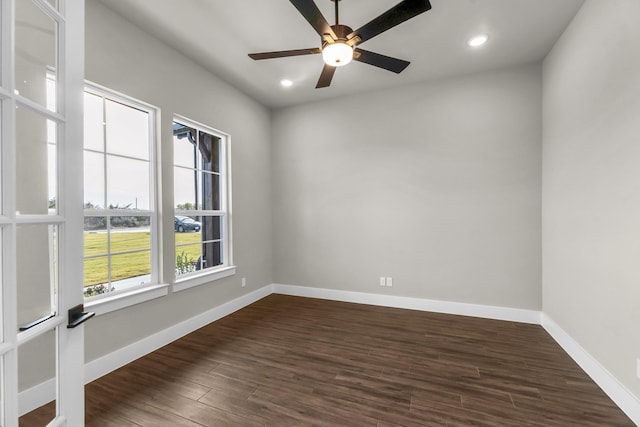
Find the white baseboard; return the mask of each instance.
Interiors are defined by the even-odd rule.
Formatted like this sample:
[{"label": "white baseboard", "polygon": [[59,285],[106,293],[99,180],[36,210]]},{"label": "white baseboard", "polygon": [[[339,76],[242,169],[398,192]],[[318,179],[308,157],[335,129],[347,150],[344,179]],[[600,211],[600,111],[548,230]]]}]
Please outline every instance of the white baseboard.
[{"label": "white baseboard", "polygon": [[348,302],[432,312],[468,316],[533,324],[541,324],[541,311],[463,303],[377,294],[318,288],[277,284],[273,284],[273,293]]},{"label": "white baseboard", "polygon": [[[204,326],[272,294],[272,285],[266,286],[209,310],[127,346],[112,352],[102,357],[85,364],[85,383],[88,383],[176,340]],[[23,415],[55,399],[56,382],[54,378],[19,393],[19,414]]]},{"label": "white baseboard", "polygon": [[[542,325],[545,329],[573,359],[629,417],[635,423],[640,425],[640,401],[570,336],[547,315],[539,311],[414,298],[279,284],[271,284],[216,307],[210,310],[106,355],[85,364],[85,383],[90,382],[206,325],[249,305],[273,293],[381,306],[468,316]],[[55,380],[51,379],[24,391],[19,394],[19,411],[22,415],[47,403],[55,398]]]},{"label": "white baseboard", "polygon": [[19,393],[18,402],[18,407],[19,415],[21,416],[52,401],[56,395],[56,379],[50,379],[46,381],[30,388]]},{"label": "white baseboard", "polygon": [[636,425],[640,425],[640,400],[621,383],[577,342],[568,334],[545,313],[542,313],[542,326],[564,350],[593,380],[616,404]]}]

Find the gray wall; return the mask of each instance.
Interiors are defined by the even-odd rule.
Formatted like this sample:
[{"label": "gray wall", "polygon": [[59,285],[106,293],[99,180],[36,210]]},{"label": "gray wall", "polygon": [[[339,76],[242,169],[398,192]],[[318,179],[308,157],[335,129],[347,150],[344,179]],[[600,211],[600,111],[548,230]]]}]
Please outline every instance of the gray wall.
[{"label": "gray wall", "polygon": [[637,396],[640,396],[640,382],[635,376],[636,358],[640,356],[640,268],[640,115],[640,24],[640,2],[635,0],[595,1],[588,0],[544,63],[543,224],[543,310]]},{"label": "gray wall", "polygon": [[[273,117],[274,279],[279,283],[539,310],[541,306],[541,223],[541,65],[529,65],[506,70],[439,81],[279,110]],[[394,288],[379,288],[379,276],[393,276]]]},{"label": "gray wall", "polygon": [[[88,0],[86,14],[86,79],[157,106],[161,109],[161,148],[163,181],[164,246],[169,253],[173,247],[172,154],[172,141],[171,124],[173,114],[177,113],[231,134],[233,180],[233,208],[234,262],[239,267],[235,276],[105,315],[92,320],[86,326],[86,360],[92,360],[248,292],[272,283],[270,155],[270,113],[266,108],[220,80],[180,54],[136,28],[95,0]],[[173,277],[173,258],[165,256],[164,272],[166,277]],[[240,288],[240,277],[247,277],[247,288]]]}]

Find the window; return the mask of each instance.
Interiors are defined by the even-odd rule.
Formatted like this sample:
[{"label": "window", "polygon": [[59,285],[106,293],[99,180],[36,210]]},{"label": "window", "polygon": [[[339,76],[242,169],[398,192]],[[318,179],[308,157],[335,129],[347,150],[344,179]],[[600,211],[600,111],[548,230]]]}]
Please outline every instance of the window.
[{"label": "window", "polygon": [[85,297],[93,299],[138,288],[158,281],[158,254],[155,192],[155,110],[148,105],[94,86],[87,86],[84,94],[85,116],[84,143],[84,275]]},{"label": "window", "polygon": [[229,179],[228,170],[229,136],[225,134],[187,119],[179,117],[174,119],[173,127],[174,155],[174,198],[175,266],[176,279],[178,282],[194,277],[206,275],[207,279],[216,279],[208,273],[218,273],[220,278],[233,273],[231,256]]}]

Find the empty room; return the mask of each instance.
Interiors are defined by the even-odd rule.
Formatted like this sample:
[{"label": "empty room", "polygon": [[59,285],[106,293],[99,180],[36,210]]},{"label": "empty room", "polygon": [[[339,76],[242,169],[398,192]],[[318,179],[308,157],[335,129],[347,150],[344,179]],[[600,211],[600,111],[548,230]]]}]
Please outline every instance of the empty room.
[{"label": "empty room", "polygon": [[250,0],[229,2],[198,0],[3,0],[0,7],[0,209],[0,427],[70,426],[632,426],[640,424],[640,122],[640,0]]}]

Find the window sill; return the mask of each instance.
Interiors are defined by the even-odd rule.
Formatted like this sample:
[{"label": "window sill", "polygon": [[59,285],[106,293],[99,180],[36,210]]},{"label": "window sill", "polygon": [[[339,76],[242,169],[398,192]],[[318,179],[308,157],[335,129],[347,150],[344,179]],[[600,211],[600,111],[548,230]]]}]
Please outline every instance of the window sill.
[{"label": "window sill", "polygon": [[177,292],[208,283],[225,278],[236,274],[236,266],[227,266],[213,271],[178,279],[173,285],[173,292]]},{"label": "window sill", "polygon": [[133,290],[132,291],[90,301],[85,304],[85,310],[94,312],[98,315],[101,315],[154,299],[168,295],[168,284],[157,284]]}]

